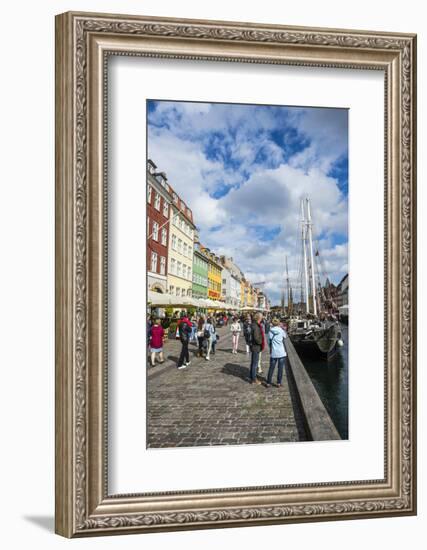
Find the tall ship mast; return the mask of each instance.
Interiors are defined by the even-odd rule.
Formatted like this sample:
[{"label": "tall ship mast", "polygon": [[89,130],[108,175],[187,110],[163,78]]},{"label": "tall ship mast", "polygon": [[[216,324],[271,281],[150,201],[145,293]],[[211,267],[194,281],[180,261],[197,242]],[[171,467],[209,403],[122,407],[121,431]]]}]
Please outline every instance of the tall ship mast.
[{"label": "tall ship mast", "polygon": [[[301,234],[302,256],[300,303],[302,307],[305,302],[305,311],[300,308],[299,317],[290,319],[289,326],[289,336],[298,352],[302,354],[319,356],[326,359],[331,359],[343,344],[340,325],[335,317],[331,315],[327,316],[322,310],[322,297],[320,281],[316,284],[316,270],[315,259],[320,252],[313,253],[313,226],[310,201],[308,197],[301,199],[300,207],[301,211]],[[288,316],[289,314],[289,282],[287,261],[286,257],[286,266],[288,297]]]}]

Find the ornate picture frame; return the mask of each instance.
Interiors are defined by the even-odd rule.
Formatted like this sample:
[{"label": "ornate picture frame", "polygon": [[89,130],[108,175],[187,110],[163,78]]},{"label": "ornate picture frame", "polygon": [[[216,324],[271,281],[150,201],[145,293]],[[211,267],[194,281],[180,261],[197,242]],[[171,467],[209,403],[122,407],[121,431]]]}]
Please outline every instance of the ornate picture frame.
[{"label": "ornate picture frame", "polygon": [[[230,22],[205,21],[69,12],[56,17],[56,440],[56,533],[68,537],[259,525],[296,522],[412,515],[416,513],[416,68],[416,36],[411,34],[305,28]],[[205,62],[220,61],[381,70],[385,77],[384,119],[385,123],[385,278],[386,282],[385,339],[385,420],[384,479],[280,486],[271,486],[143,494],[115,495],[108,494],[107,457],[107,378],[106,361],[108,353],[106,299],[106,213],[107,89],[106,61],[110,55],[197,59]]]}]

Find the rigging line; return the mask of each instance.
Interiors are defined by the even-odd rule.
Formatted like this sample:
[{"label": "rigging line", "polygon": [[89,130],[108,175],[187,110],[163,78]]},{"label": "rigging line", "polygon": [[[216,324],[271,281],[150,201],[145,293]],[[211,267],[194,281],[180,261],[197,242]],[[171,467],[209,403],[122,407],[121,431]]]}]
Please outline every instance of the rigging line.
[{"label": "rigging line", "polygon": [[320,252],[319,239],[317,236],[317,234],[314,229],[314,223],[313,225],[313,237],[316,245],[318,256],[317,256],[320,267],[321,273],[326,282],[327,277],[328,279],[328,274],[325,268],[323,257]]},{"label": "rigging line", "polygon": [[323,277],[325,280],[329,278],[329,275],[327,271],[325,266],[323,257],[320,252],[320,248],[318,240],[316,240],[316,245],[319,252],[318,256],[319,260],[320,267],[321,273]]}]

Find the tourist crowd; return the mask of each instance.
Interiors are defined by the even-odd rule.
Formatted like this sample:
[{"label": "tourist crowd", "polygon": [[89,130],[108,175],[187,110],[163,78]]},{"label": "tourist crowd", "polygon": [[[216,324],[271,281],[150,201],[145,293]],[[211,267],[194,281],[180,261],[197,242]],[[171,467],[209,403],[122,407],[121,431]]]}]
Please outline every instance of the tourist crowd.
[{"label": "tourist crowd", "polygon": [[[177,364],[179,370],[184,369],[190,365],[189,347],[190,343],[197,344],[197,355],[210,362],[211,356],[215,354],[218,339],[217,326],[229,326],[232,339],[231,354],[237,354],[241,335],[244,337],[246,354],[250,356],[249,379],[252,384],[261,384],[258,374],[262,373],[262,354],[268,347],[270,352],[270,363],[267,378],[266,386],[271,387],[274,373],[277,366],[277,387],[282,386],[283,372],[287,358],[285,343],[287,336],[286,327],[276,318],[270,319],[265,317],[259,312],[252,316],[248,314],[243,317],[227,317],[226,315],[218,317],[201,315],[190,319],[186,313],[182,313],[177,325],[175,336],[180,340],[181,346],[180,354]],[[155,366],[156,360],[160,363],[164,362],[163,348],[166,337],[166,333],[158,318],[148,322],[147,331],[147,341],[149,346],[151,365]]]}]

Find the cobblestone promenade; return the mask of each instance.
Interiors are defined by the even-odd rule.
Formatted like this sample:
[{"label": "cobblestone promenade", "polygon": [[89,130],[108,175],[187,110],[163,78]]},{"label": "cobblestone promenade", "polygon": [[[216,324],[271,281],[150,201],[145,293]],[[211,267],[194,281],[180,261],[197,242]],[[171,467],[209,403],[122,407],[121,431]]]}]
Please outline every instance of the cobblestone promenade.
[{"label": "cobblestone promenade", "polygon": [[[244,338],[240,338],[238,354],[231,354],[231,334],[228,326],[217,330],[220,337],[216,350],[210,361],[197,357],[196,344],[190,344],[190,366],[179,371],[176,367],[180,349],[179,341],[167,340],[165,344],[165,364],[148,367],[148,408],[147,445],[151,448],[264,443],[298,441],[306,439],[302,420],[292,384],[288,384],[289,372],[284,373],[282,388],[251,385],[248,378],[250,357],[244,350]],[[267,351],[262,354],[263,383],[267,375],[270,356]],[[277,369],[273,381],[276,382]]]}]

